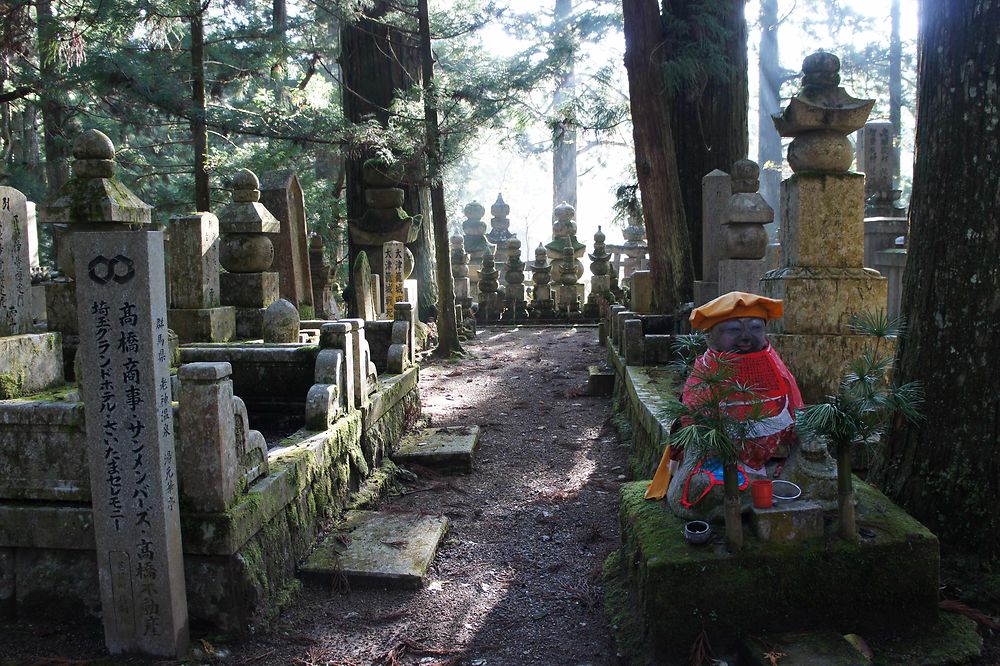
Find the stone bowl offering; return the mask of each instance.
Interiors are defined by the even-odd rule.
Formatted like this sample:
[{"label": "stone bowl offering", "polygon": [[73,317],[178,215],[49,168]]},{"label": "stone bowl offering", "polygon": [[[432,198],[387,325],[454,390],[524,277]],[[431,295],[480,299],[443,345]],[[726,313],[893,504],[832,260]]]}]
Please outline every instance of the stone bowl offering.
[{"label": "stone bowl offering", "polygon": [[802,493],[801,487],[791,481],[776,479],[772,483],[772,497],[775,502],[784,501],[790,501],[798,499]]},{"label": "stone bowl offering", "polygon": [[699,520],[696,520],[686,523],[683,530],[683,534],[686,541],[693,545],[701,545],[706,543],[712,538],[712,531],[710,526],[707,522]]}]

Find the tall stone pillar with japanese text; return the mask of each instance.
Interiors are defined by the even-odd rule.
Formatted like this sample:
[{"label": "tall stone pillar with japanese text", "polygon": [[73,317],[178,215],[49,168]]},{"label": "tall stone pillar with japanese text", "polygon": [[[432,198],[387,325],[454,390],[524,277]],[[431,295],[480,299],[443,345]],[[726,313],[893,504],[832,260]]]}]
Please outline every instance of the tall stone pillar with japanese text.
[{"label": "tall stone pillar with japanese text", "polygon": [[167,337],[163,235],[160,231],[115,231],[77,232],[72,237],[75,260],[82,377],[80,383],[85,405],[91,480],[93,517],[106,643],[111,654],[136,652],[165,657],[182,657],[188,642],[188,620],[180,530]]},{"label": "tall stone pillar with japanese text", "polygon": [[383,256],[382,260],[385,315],[395,312],[395,303],[405,301],[403,289],[403,283],[407,276],[404,270],[404,263],[405,247],[403,243],[396,241],[390,241],[383,244]]}]

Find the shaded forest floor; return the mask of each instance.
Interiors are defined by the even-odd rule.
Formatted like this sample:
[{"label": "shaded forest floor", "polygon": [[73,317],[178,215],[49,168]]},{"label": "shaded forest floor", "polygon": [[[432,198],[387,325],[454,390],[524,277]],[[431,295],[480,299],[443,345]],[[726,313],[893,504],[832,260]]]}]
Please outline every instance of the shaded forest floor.
[{"label": "shaded forest floor", "polygon": [[[310,583],[268,630],[232,644],[195,636],[194,645],[226,664],[467,664],[479,666],[534,664],[611,664],[617,662],[603,613],[600,577],[602,560],[620,544],[617,514],[619,486],[624,479],[625,453],[609,423],[609,399],[583,396],[588,367],[605,357],[594,328],[481,330],[479,338],[467,345],[468,357],[457,361],[426,361],[420,370],[424,418],[433,426],[481,425],[482,435],[472,475],[443,477],[426,472],[400,496],[387,497],[378,510],[443,514],[450,518],[450,530],[428,575],[428,586],[416,591],[354,590],[346,593]],[[0,662],[73,665],[105,656],[100,624],[90,622],[73,628],[21,623],[5,629],[9,639],[0,642]]]}]

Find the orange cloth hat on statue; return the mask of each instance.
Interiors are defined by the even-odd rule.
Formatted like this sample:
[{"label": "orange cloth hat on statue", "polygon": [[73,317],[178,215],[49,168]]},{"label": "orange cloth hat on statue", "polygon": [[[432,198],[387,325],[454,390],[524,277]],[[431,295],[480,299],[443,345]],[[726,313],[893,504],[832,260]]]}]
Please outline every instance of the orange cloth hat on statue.
[{"label": "orange cloth hat on statue", "polygon": [[761,318],[767,321],[781,318],[783,311],[783,301],[749,293],[734,291],[718,297],[692,311],[689,318],[692,328],[708,332],[716,324],[730,319],[750,317]]}]

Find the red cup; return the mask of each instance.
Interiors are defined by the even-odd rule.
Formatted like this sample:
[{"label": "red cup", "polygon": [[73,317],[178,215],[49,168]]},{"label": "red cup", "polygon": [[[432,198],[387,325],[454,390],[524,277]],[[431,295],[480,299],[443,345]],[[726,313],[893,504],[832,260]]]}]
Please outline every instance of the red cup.
[{"label": "red cup", "polygon": [[753,506],[760,509],[770,508],[773,504],[773,488],[771,479],[756,479],[751,481],[750,487]]}]

